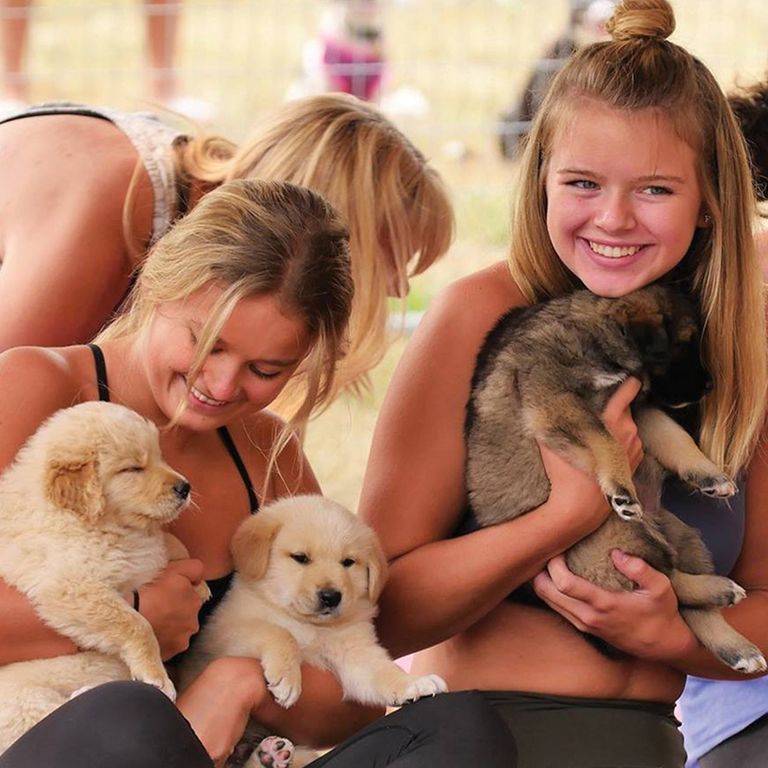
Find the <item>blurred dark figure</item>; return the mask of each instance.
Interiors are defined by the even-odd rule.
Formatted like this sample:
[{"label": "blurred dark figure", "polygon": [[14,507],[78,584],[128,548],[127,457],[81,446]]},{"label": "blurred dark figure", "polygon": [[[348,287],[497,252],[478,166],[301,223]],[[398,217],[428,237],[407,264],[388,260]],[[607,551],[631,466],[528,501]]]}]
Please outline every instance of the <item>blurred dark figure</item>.
[{"label": "blurred dark figure", "polygon": [[531,120],[542,101],[548,85],[570,55],[582,46],[603,39],[609,39],[604,26],[608,18],[612,15],[615,5],[615,0],[571,0],[571,12],[567,29],[560,35],[535,64],[520,97],[512,107],[501,114],[497,130],[501,154],[504,158],[511,159],[517,156],[523,139],[528,131]]},{"label": "blurred dark figure", "polygon": [[739,89],[729,94],[728,99],[731,106],[744,134],[748,147],[754,176],[756,195],[760,201],[768,201],[768,78],[751,86]]}]

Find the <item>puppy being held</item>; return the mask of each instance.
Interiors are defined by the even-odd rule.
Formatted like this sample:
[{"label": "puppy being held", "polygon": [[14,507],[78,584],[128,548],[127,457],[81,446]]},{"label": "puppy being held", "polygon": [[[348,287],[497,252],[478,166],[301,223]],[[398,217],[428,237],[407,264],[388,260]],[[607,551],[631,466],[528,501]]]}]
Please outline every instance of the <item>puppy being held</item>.
[{"label": "puppy being held", "polygon": [[373,624],[376,602],[386,579],[386,562],[374,532],[346,508],[317,494],[283,498],[269,505],[244,522],[233,537],[232,546],[236,572],[232,587],[210,618],[186,656],[180,671],[180,689],[186,688],[211,660],[224,656],[245,656],[260,659],[269,690],[281,707],[290,708],[301,695],[301,662],[333,671],[341,683],[346,698],[370,705],[398,705],[447,690],[444,681],[436,675],[411,676],[399,667],[377,641]]},{"label": "puppy being held", "polygon": [[[736,486],[701,450],[674,417],[702,399],[712,384],[701,362],[699,313],[689,300],[667,286],[652,285],[618,299],[602,298],[583,290],[505,314],[488,335],[478,357],[465,419],[467,456],[466,477],[470,506],[479,525],[486,526],[514,518],[545,503],[551,490],[536,441],[540,440],[595,476],[615,512],[600,527],[564,554],[570,571],[606,589],[631,590],[635,585],[615,569],[610,554],[614,547],[641,558],[668,576],[679,601],[681,614],[701,643],[733,669],[747,674],[767,669],[760,650],[731,627],[722,616],[719,608],[740,602],[746,592],[732,580],[715,575],[711,557],[698,532],[660,506],[663,477],[670,472],[702,494],[725,499],[736,492]],[[638,378],[644,386],[632,409],[646,456],[633,478],[626,454],[604,426],[601,415],[610,396],[629,375]]]},{"label": "puppy being held", "polygon": [[190,484],[162,460],[156,426],[122,405],[103,402],[88,402],[55,412],[30,438],[0,478],[0,577],[27,597],[44,623],[75,642],[82,652],[54,658],[16,662],[0,668],[0,752],[37,722],[81,690],[112,680],[133,678],[156,686],[173,699],[175,691],[163,665],[159,647],[150,623],[126,601],[125,595],[152,579],[172,558],[185,553],[182,543],[161,531],[189,502]]}]

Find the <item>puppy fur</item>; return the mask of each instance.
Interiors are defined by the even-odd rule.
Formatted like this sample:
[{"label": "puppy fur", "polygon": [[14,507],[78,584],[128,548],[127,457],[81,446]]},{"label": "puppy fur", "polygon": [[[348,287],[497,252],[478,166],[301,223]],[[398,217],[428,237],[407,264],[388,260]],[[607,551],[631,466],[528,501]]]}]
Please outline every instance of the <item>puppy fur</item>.
[{"label": "puppy fur", "polygon": [[[44,622],[76,643],[84,652],[55,658],[13,663],[0,668],[0,751],[78,691],[110,680],[134,678],[156,686],[173,699],[176,693],[162,663],[159,647],[150,624],[123,598],[126,593],[152,579],[168,562],[168,550],[162,526],[172,521],[187,503],[190,489],[188,482],[162,460],[156,426],[120,404],[89,402],[64,409],[51,416],[25,444],[0,479],[0,577],[26,596]],[[180,555],[178,540],[168,537],[175,556]]]},{"label": "puppy fur", "polygon": [[210,661],[221,656],[246,656],[260,659],[269,689],[280,706],[288,708],[301,696],[301,662],[333,671],[341,682],[346,698],[373,705],[396,705],[447,690],[444,681],[435,675],[415,677],[402,670],[378,643],[372,621],[376,612],[375,603],[386,580],[386,562],[374,532],[346,508],[320,495],[306,495],[279,499],[245,521],[234,535],[232,546],[236,572],[231,589],[208,621],[185,658],[180,674],[180,689],[186,688]]},{"label": "puppy fur", "polygon": [[[495,524],[515,517],[543,504],[551,491],[536,440],[540,440],[595,476],[615,512],[599,529],[565,553],[571,571],[607,589],[633,589],[633,585],[614,568],[609,554],[614,547],[642,558],[669,576],[681,606],[681,614],[702,643],[731,668],[748,674],[766,669],[766,662],[759,650],[724,621],[718,608],[734,604],[745,596],[745,591],[730,579],[714,575],[711,557],[699,535],[659,505],[664,474],[672,472],[697,491],[717,498],[734,494],[737,486],[697,448],[697,444],[673,417],[704,396],[711,383],[701,362],[699,316],[691,302],[667,286],[653,285],[618,299],[600,298],[584,290],[505,314],[488,336],[478,356],[465,422],[467,455],[466,480],[471,508],[480,526]],[[632,409],[647,456],[633,479],[626,455],[602,422],[601,413],[617,386],[629,376],[638,377],[644,386]]]}]

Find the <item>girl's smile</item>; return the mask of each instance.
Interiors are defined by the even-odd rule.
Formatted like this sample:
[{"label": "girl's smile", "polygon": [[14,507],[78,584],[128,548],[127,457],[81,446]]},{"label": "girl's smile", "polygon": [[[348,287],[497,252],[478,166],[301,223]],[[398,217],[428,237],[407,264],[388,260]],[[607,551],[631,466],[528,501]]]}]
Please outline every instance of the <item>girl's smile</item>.
[{"label": "girl's smile", "polygon": [[626,113],[595,101],[574,110],[571,121],[556,134],[546,170],[547,228],[554,247],[563,263],[590,290],[603,296],[620,296],[654,281],[670,270],[683,258],[691,243],[696,227],[701,225],[702,203],[693,149],[676,135],[671,123],[652,110]]}]

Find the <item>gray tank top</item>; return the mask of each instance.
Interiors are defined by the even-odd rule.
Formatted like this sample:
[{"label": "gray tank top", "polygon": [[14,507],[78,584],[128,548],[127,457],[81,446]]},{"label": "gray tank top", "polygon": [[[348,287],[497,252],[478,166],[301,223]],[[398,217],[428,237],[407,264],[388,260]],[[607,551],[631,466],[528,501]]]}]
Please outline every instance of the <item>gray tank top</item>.
[{"label": "gray tank top", "polygon": [[95,107],[69,102],[49,102],[31,107],[0,120],[0,124],[28,117],[63,114],[80,115],[108,120],[124,133],[133,145],[151,180],[154,199],[153,224],[150,245],[154,244],[169,228],[177,211],[178,183],[172,148],[176,144],[187,140],[187,136],[162,122],[157,116],[147,112],[122,112],[104,107]]}]

